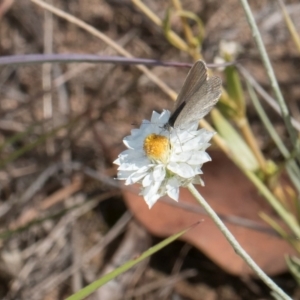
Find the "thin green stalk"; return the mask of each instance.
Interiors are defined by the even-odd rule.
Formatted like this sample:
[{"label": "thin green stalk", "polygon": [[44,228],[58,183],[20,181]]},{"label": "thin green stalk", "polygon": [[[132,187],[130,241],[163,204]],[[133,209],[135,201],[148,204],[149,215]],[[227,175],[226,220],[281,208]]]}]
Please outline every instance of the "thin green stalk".
[{"label": "thin green stalk", "polygon": [[285,123],[287,129],[293,145],[296,150],[297,148],[297,156],[299,157],[297,138],[296,132],[292,126],[289,111],[280,89],[273,69],[268,55],[266,50],[260,33],[256,23],[250,7],[247,0],[240,0],[243,7],[249,24],[252,32],[253,37],[255,40],[260,54],[269,78],[273,90],[281,110],[283,119]]},{"label": "thin green stalk", "polygon": [[261,180],[252,172],[242,168],[241,169],[251,182],[255,185],[258,190],[265,198],[272,207],[283,220],[289,227],[294,234],[295,234],[296,238],[300,238],[300,228],[294,215],[287,211],[285,209],[280,202],[271,192]]},{"label": "thin green stalk", "polygon": [[[251,85],[256,91],[268,104],[273,110],[281,116],[281,113],[280,108],[277,102],[269,95],[249,72],[247,69],[242,66],[243,65],[238,64],[238,68],[240,72],[243,76]],[[299,122],[292,117],[291,118],[291,122],[295,129],[299,132],[300,132],[300,122]]]},{"label": "thin green stalk", "polygon": [[26,145],[10,154],[8,157],[0,161],[0,169],[4,167],[9,163],[15,160],[27,152],[33,149],[37,146],[45,142],[48,138],[52,137],[63,128],[67,128],[71,127],[78,121],[79,121],[82,116],[83,115],[80,115],[69,122],[58,127],[44,134],[37,138],[34,142],[26,144]]},{"label": "thin green stalk", "polygon": [[11,137],[5,140],[0,146],[0,151],[1,153],[3,149],[9,145],[10,145],[17,142],[18,141],[24,138],[28,135],[32,133],[35,128],[35,126],[38,124],[34,124],[30,126],[23,132],[20,132],[15,134]]},{"label": "thin green stalk", "polygon": [[280,137],[274,128],[263,108],[260,103],[254,90],[251,85],[247,82],[247,86],[249,94],[254,106],[264,125],[279,150],[283,156],[287,161],[286,164],[286,168],[289,175],[293,183],[299,192],[300,192],[300,182],[299,180],[300,176],[300,172],[298,167],[295,161],[291,159],[291,155],[288,150],[283,143]]},{"label": "thin green stalk", "polygon": [[[162,28],[163,27],[163,23],[161,19],[153,12],[150,9],[150,8],[141,1],[139,0],[131,0],[148,18],[158,26]],[[177,35],[174,31],[170,30],[169,32],[169,36],[176,45],[183,51],[188,52],[189,50],[189,48],[187,44],[181,37]]]},{"label": "thin green stalk", "polygon": [[240,77],[235,66],[227,66],[224,71],[226,76],[226,82],[228,87],[227,90],[229,95],[234,102],[235,103],[237,112],[236,113],[237,117],[241,117],[240,116],[244,117],[245,113],[245,99],[241,82]]},{"label": "thin green stalk", "polygon": [[283,16],[289,31],[296,46],[299,52],[300,52],[300,39],[294,24],[288,13],[284,3],[283,0],[277,0],[277,1],[279,4],[282,11]]},{"label": "thin green stalk", "polygon": [[263,108],[254,90],[251,85],[247,81],[247,89],[253,104],[258,114],[267,130],[278,148],[283,156],[287,159],[291,156],[288,150],[282,142],[281,139],[274,128]]},{"label": "thin green stalk", "polygon": [[[185,35],[185,39],[188,43],[189,47],[193,47],[194,46],[193,39],[194,38],[193,33],[188,23],[186,18],[183,16],[181,16],[181,21],[183,28],[184,33]],[[181,1],[179,0],[173,0],[172,2],[177,12],[181,12],[183,10],[182,8]]]},{"label": "thin green stalk", "polygon": [[36,225],[43,223],[44,221],[51,220],[56,220],[64,215],[71,210],[80,206],[81,205],[75,205],[75,206],[65,209],[63,209],[58,212],[54,214],[49,215],[42,218],[32,220],[24,225],[12,230],[9,229],[2,232],[0,232],[0,240],[4,240],[8,239],[12,237],[16,234],[21,233],[28,230],[29,229],[33,226]]},{"label": "thin green stalk", "polygon": [[100,278],[96,280],[87,286],[76,293],[67,298],[66,300],[80,300],[84,299],[105,284],[110,281],[114,279],[121,274],[122,274],[142,261],[160,250],[165,247],[169,244],[177,239],[185,233],[192,228],[198,224],[195,224],[186,229],[180,232],[169,237],[161,242],[150,248],[137,257],[125,263],[121,266],[106,274]]},{"label": "thin green stalk", "polygon": [[269,288],[283,299],[286,300],[291,300],[291,298],[278,286],[268,277],[252,259],[248,254],[241,246],[215,212],[209,205],[192,184],[189,184],[188,187],[189,190],[200,204],[206,211],[223,234],[231,245],[235,251],[248,265],[258,276]]}]

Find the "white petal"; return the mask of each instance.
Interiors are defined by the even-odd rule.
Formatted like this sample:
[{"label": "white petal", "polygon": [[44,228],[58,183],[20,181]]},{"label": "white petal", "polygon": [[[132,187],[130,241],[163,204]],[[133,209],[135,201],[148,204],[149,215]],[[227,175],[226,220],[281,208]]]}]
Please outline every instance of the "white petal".
[{"label": "white petal", "polygon": [[189,140],[189,141],[182,145],[182,151],[192,151],[198,149],[199,149],[199,145],[201,148],[201,142],[200,144],[201,139],[202,138],[198,136],[196,137],[195,137]]},{"label": "white petal", "polygon": [[159,119],[160,115],[160,114],[155,111],[153,111],[152,114],[151,119],[151,123],[157,123]]},{"label": "white petal", "polygon": [[205,151],[207,148],[211,146],[211,144],[209,143],[204,143],[203,145],[202,143],[201,150]]},{"label": "white petal", "polygon": [[195,140],[195,139],[194,135],[193,137],[186,138],[186,136],[181,138],[175,137],[174,136],[171,138],[172,150],[175,153],[180,153],[182,152],[194,150],[199,148],[199,141]]},{"label": "white petal", "polygon": [[185,130],[181,130],[177,128],[172,132],[172,135],[174,139],[174,141],[180,144],[180,143],[184,143],[198,136],[199,132],[199,131],[193,129],[191,130],[189,129]]},{"label": "white petal", "polygon": [[195,184],[199,184],[203,186],[205,185],[204,182],[200,176],[195,176],[193,179],[192,183]]},{"label": "white petal", "polygon": [[134,161],[138,158],[146,157],[144,151],[128,149],[126,150],[119,154],[120,163],[126,162],[130,162]]},{"label": "white petal", "polygon": [[194,176],[195,174],[195,173],[192,167],[189,165],[185,163],[182,163],[170,162],[167,167],[169,170],[178,175],[184,178],[189,178]]},{"label": "white petal", "polygon": [[150,196],[146,195],[148,196],[144,196],[145,201],[147,204],[150,210],[152,207],[157,201],[161,196],[159,194],[155,194],[155,195]]},{"label": "white petal", "polygon": [[198,136],[199,134],[202,138],[202,143],[206,143],[211,140],[211,139],[215,134],[215,132],[209,131],[203,128],[198,131]]},{"label": "white petal", "polygon": [[118,157],[113,163],[116,164],[120,165],[124,160],[125,159],[127,158],[130,152],[135,152],[133,151],[128,149],[124,151],[119,154]]},{"label": "white petal", "polygon": [[199,125],[199,123],[197,120],[196,122],[190,123],[190,131],[196,130],[194,131],[196,131]]},{"label": "white petal", "polygon": [[153,173],[153,177],[154,181],[159,182],[163,181],[165,177],[166,173],[165,167],[161,164],[156,166],[155,166],[152,175]]},{"label": "white petal", "polygon": [[134,137],[132,136],[128,136],[123,139],[123,142],[127,148],[132,149],[141,149],[143,146],[143,142],[147,134],[146,135],[145,131],[140,130],[138,134]]},{"label": "white petal", "polygon": [[142,150],[144,141],[147,136],[151,133],[153,133],[153,125],[150,123],[146,123],[148,124],[143,124],[141,128],[132,130],[133,134],[124,138],[123,141],[124,144],[130,149],[137,149]]},{"label": "white petal", "polygon": [[175,129],[178,131],[185,132],[197,131],[198,126],[199,122],[197,121],[194,122],[181,125]]},{"label": "white petal", "polygon": [[203,174],[202,170],[201,167],[202,169],[202,164],[200,165],[191,165],[192,169],[193,168],[195,176],[197,174]]},{"label": "white petal", "polygon": [[137,150],[136,157],[132,156],[124,157],[119,157],[120,164],[136,164],[141,165],[141,163],[147,164],[151,164],[151,162],[144,154],[140,156]]},{"label": "white petal", "polygon": [[162,182],[153,182],[155,183],[143,189],[142,194],[143,195],[146,202],[150,209],[155,203],[161,196],[158,191],[160,187],[161,183]]},{"label": "white petal", "polygon": [[181,132],[176,129],[171,129],[170,134],[170,140],[172,145],[177,146],[182,144],[183,143],[184,143],[185,136],[184,134],[180,134],[180,133]]},{"label": "white petal", "polygon": [[178,137],[176,140],[173,136],[173,143],[176,147],[175,152],[189,151],[196,150],[204,150],[210,145],[206,143],[211,139],[211,138],[214,134],[207,131],[202,132],[200,135],[199,130],[198,132],[194,133],[196,132],[191,133],[187,132],[186,133],[181,135],[179,141]]},{"label": "white petal", "polygon": [[131,130],[131,135],[126,138],[130,138],[132,139],[139,138],[142,134],[143,136],[144,132],[148,130],[149,126],[149,125],[153,124],[148,120],[143,120],[141,124],[140,128],[135,128]]},{"label": "white petal", "polygon": [[119,157],[114,161],[112,162],[115,164],[120,165],[121,163],[120,162],[120,158]]},{"label": "white petal", "polygon": [[148,158],[144,157],[143,158],[137,159],[135,162],[123,163],[119,166],[118,170],[129,170],[133,171],[138,170],[143,167],[151,165],[151,164]]},{"label": "white petal", "polygon": [[140,130],[144,130],[148,128],[148,126],[152,123],[148,120],[143,120],[140,127]]},{"label": "white petal", "polygon": [[185,162],[187,161],[193,156],[194,152],[182,152],[180,153],[172,153],[170,157],[170,161],[177,162]]},{"label": "white petal", "polygon": [[132,173],[131,171],[118,171],[117,175],[117,179],[122,180],[126,180]]},{"label": "white petal", "polygon": [[170,117],[170,111],[166,110],[163,110],[163,111],[160,116],[158,122],[161,124],[166,124],[168,121]]},{"label": "white petal", "polygon": [[201,151],[197,152],[194,152],[191,156],[187,161],[188,164],[193,165],[197,165],[202,164],[206,162],[211,161],[211,159],[207,152]]},{"label": "white petal", "polygon": [[144,188],[145,187],[146,187],[152,184],[153,180],[153,178],[152,173],[148,174],[143,178],[142,184]]},{"label": "white petal", "polygon": [[166,186],[167,193],[169,197],[176,201],[178,201],[179,196],[179,192],[180,182],[176,177],[173,177],[169,179]]},{"label": "white petal", "polygon": [[146,166],[133,173],[128,177],[125,183],[125,185],[128,185],[133,184],[137,182],[145,176],[146,176],[149,168],[151,168],[148,166]]},{"label": "white petal", "polygon": [[139,128],[133,128],[131,131],[131,135],[127,137],[124,138],[131,138],[131,139],[137,136],[141,133],[141,129]]}]

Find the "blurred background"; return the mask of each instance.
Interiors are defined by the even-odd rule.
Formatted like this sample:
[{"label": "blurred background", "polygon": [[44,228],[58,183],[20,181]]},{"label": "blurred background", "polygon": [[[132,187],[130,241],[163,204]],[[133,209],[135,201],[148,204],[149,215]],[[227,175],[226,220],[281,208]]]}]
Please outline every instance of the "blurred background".
[{"label": "blurred background", "polygon": [[[172,109],[173,103],[168,95],[134,65],[59,62],[55,63],[29,63],[25,65],[6,64],[0,67],[0,299],[63,299],[156,244],[162,238],[188,227],[195,220],[206,218],[202,211],[195,211],[193,207],[176,206],[168,200],[150,212],[135,187],[124,190],[122,183],[115,181],[116,168],[112,163],[124,148],[121,140],[145,119],[150,119],[153,110]],[[235,259],[235,255],[213,230],[201,224],[196,236],[192,234],[172,244],[106,285],[87,299],[272,299],[267,288]],[[284,263],[284,253],[294,253],[289,245],[262,224],[256,213],[262,208],[271,211],[256,190],[230,161],[213,145],[210,151],[212,159],[203,178],[207,185],[202,194],[217,207],[251,252],[258,260],[266,272],[295,299],[300,299],[300,290]],[[57,16],[28,0],[1,0],[0,5],[0,56],[28,54],[95,54],[111,56],[122,55],[107,43],[72,22]],[[106,0],[48,0],[47,3],[89,24],[135,57],[168,61],[193,63],[191,56],[172,45],[161,27],[157,26],[133,1]],[[264,70],[243,10],[239,1],[195,0],[182,0],[182,8],[197,16],[204,25],[200,51],[208,64],[218,62],[221,42],[234,42],[238,50],[234,55],[263,88],[270,92],[269,82]],[[300,95],[299,75],[300,57],[287,29],[276,1],[261,0],[250,3],[284,96],[296,120],[300,121],[299,101]],[[264,129],[252,104],[246,95],[247,117],[263,155],[281,164],[283,159]],[[159,20],[165,20],[168,13],[170,26],[179,36],[183,36],[183,27],[171,1],[146,1],[142,3],[147,6]],[[189,68],[150,66],[151,73],[178,94]],[[290,146],[284,124],[276,112],[266,104],[262,103],[275,128],[286,145]],[[298,31],[300,30],[300,1],[286,1],[286,7]],[[249,229],[243,221],[235,222],[227,216],[237,216],[258,221],[255,228]],[[189,19],[190,28],[197,35],[199,30],[196,20]],[[213,72],[222,77],[225,89],[228,83],[221,68]],[[190,220],[185,211],[194,216]]]}]

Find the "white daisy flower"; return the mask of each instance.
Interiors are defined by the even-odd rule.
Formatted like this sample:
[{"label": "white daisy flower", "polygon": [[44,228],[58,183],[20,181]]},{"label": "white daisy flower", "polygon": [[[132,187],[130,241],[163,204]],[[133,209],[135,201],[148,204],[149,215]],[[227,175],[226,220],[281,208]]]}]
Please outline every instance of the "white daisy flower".
[{"label": "white daisy flower", "polygon": [[122,152],[114,162],[115,164],[119,165],[117,179],[125,180],[125,185],[137,183],[141,184],[141,193],[150,209],[159,198],[167,194],[171,198],[178,202],[180,186],[185,186],[190,183],[204,184],[200,176],[203,163],[211,160],[209,155],[204,151],[210,146],[209,142],[214,134],[204,129],[197,130],[198,126],[198,122],[189,123],[183,127],[175,128],[164,126],[168,121],[170,117],[170,112],[165,110],[160,114],[153,112],[151,122],[144,121],[139,129],[133,129],[130,136],[125,137],[123,141],[128,149]]}]

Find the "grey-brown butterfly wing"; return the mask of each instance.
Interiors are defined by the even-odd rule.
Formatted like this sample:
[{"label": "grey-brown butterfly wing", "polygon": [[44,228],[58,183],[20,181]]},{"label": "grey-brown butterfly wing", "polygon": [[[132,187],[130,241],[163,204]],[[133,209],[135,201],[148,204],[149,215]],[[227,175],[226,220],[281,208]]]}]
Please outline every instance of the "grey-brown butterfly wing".
[{"label": "grey-brown butterfly wing", "polygon": [[207,69],[206,65],[202,60],[198,60],[193,66],[189,72],[186,78],[182,88],[176,100],[174,110],[166,126],[170,126],[173,127],[176,120],[179,115],[186,104],[200,88],[207,80]]},{"label": "grey-brown butterfly wing", "polygon": [[206,82],[207,78],[207,69],[206,64],[202,60],[198,60],[192,67],[189,72],[185,80],[182,88],[176,100],[175,104],[174,111],[184,102],[188,102],[195,92],[200,88],[202,84]]},{"label": "grey-brown butterfly wing", "polygon": [[198,85],[198,89],[194,89],[193,95],[189,95],[188,100],[183,108],[178,115],[174,123],[175,128],[189,123],[197,121],[203,118],[207,114],[208,114],[213,107],[218,101],[222,91],[221,89],[222,85],[222,82],[220,78],[215,76],[210,78],[200,85]]}]

